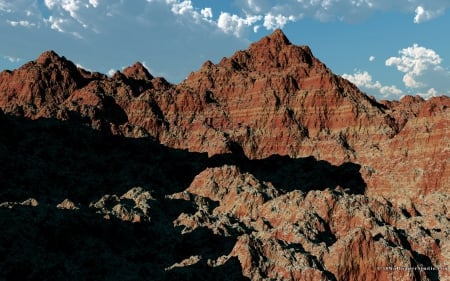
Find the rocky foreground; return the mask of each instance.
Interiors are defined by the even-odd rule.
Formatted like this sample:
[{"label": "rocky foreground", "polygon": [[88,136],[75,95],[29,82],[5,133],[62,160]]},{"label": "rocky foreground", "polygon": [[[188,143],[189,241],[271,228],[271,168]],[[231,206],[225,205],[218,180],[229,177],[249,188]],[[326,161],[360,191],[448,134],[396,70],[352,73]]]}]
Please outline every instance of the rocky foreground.
[{"label": "rocky foreground", "polygon": [[308,47],[292,45],[280,30],[215,65],[209,61],[176,86],[161,78],[153,77],[139,62],[110,77],[78,68],[73,63],[51,51],[15,70],[0,72],[0,242],[0,280],[350,280],[450,280],[450,97],[438,97],[425,100],[418,97],[405,97],[398,101],[379,101],[367,96],[346,80],[336,75],[314,56]]}]

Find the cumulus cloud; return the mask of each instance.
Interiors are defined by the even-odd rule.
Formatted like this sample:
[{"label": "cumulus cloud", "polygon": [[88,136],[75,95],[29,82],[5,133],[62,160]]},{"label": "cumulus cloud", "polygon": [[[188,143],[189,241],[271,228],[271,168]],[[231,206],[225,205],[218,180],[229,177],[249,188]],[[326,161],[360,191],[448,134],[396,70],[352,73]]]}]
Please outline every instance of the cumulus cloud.
[{"label": "cumulus cloud", "polygon": [[[141,2],[151,4],[156,3],[165,4],[174,15],[189,18],[197,23],[208,23],[228,34],[233,34],[237,37],[241,37],[248,31],[258,32],[261,26],[268,30],[282,28],[290,22],[294,22],[306,17],[311,17],[323,21],[335,20],[351,22],[361,20],[377,11],[399,11],[414,14],[414,23],[421,23],[435,18],[443,14],[450,6],[450,0],[437,0],[425,3],[421,0],[400,0],[396,1],[376,0],[288,0],[284,1],[266,0],[255,0],[237,1],[233,4],[239,9],[233,12],[227,11],[222,11],[215,18],[210,7],[196,6],[193,1],[185,0],[147,0]],[[96,32],[100,29],[95,23],[97,14],[90,11],[105,8],[109,16],[113,16],[121,12],[115,7],[142,6],[141,3],[129,2],[121,0],[104,1],[98,0],[42,0],[43,4],[49,11],[45,11],[47,23],[54,31],[69,33],[81,39],[85,29]],[[12,3],[2,0],[0,4],[0,11],[7,12],[17,11],[21,9],[26,10],[29,16],[33,14],[42,14],[42,11],[30,11],[37,8],[36,1],[22,0]],[[10,22],[16,26],[34,27],[30,24],[26,26],[25,22],[34,23],[39,26],[38,22],[20,18]],[[64,21],[55,22],[55,18]]]},{"label": "cumulus cloud", "polygon": [[370,62],[373,62],[375,60],[375,56],[370,56],[369,59]]},{"label": "cumulus cloud", "polygon": [[192,1],[186,0],[182,1],[174,0],[147,0],[148,3],[162,3],[168,6],[173,14],[175,15],[187,17],[193,20],[197,23],[201,23],[203,19],[203,21],[208,22],[212,22],[211,18],[213,17],[212,9],[210,7],[206,7],[201,9],[194,7]]},{"label": "cumulus cloud", "polygon": [[283,28],[287,23],[297,21],[306,17],[311,17],[323,21],[330,21],[334,20],[351,22],[360,21],[366,18],[376,11],[399,11],[414,14],[414,23],[421,23],[437,17],[443,14],[450,6],[450,2],[446,0],[437,0],[432,3],[423,4],[421,0],[400,0],[396,1],[376,0],[288,0],[283,2],[271,0],[254,0],[238,1],[234,4],[239,8],[237,12],[222,11],[217,18],[213,18],[213,16],[211,8],[199,8],[195,7],[192,1],[166,0],[147,0],[147,2],[161,2],[171,7],[173,13],[179,15],[189,16],[198,21],[202,19],[214,24],[222,31],[240,37],[250,30],[257,32],[261,26],[268,30],[272,30],[278,28]]},{"label": "cumulus cloud", "polygon": [[226,33],[231,33],[238,37],[242,36],[246,28],[251,26],[258,21],[261,20],[262,16],[248,15],[244,18],[238,16],[234,14],[232,15],[223,11],[218,18],[217,25],[220,29]]},{"label": "cumulus cloud", "polygon": [[377,80],[375,81],[367,71],[357,71],[353,74],[344,74],[341,76],[352,82],[363,90],[367,91],[388,99],[396,99],[405,94],[419,95],[425,98],[445,94],[450,94],[450,70],[446,68],[442,65],[443,60],[434,50],[420,46],[414,43],[412,46],[399,50],[399,56],[389,58],[385,61],[385,65],[394,67],[403,74],[404,91],[396,86],[386,86]]},{"label": "cumulus cloud", "polygon": [[450,71],[441,65],[442,61],[441,57],[433,50],[414,44],[413,46],[405,48],[399,51],[400,56],[388,58],[385,63],[388,66],[394,66],[400,72],[404,73],[403,81],[407,88],[423,90],[432,88],[438,91],[442,91],[448,93],[450,89]]},{"label": "cumulus cloud", "polygon": [[[290,22],[294,22],[306,17],[311,17],[323,21],[335,20],[352,22],[364,19],[375,11],[401,11],[415,14],[414,22],[419,23],[430,20],[443,14],[450,6],[450,2],[446,0],[436,0],[431,4],[423,5],[421,0],[400,0],[396,1],[376,0],[288,0],[283,2],[271,0],[256,0],[236,1],[237,12],[222,11],[215,18],[210,7],[195,6],[193,1],[185,0],[146,0],[147,3],[158,3],[166,5],[174,15],[189,18],[197,23],[205,22],[214,26],[225,33],[241,37],[249,31],[258,32],[261,27],[270,30],[283,27]],[[72,25],[72,34],[82,34],[83,32],[73,27],[74,23],[70,22],[66,14],[84,29],[98,30],[86,14],[86,10],[93,8],[98,8],[102,5],[107,7],[124,6],[124,1],[115,0],[102,3],[98,0],[44,0],[45,6],[51,11],[54,18],[63,18],[67,21],[65,26]],[[53,30],[69,30],[65,27]],[[109,11],[109,15],[113,17],[114,13]]]},{"label": "cumulus cloud", "polygon": [[191,1],[183,1],[179,3],[176,2],[172,4],[172,8],[171,9],[173,13],[181,15],[189,13],[192,13],[194,10],[193,6]]},{"label": "cumulus cloud", "polygon": [[211,8],[208,7],[201,10],[201,15],[205,18],[211,18],[213,17],[213,13]]},{"label": "cumulus cloud", "polygon": [[89,0],[89,3],[92,7],[97,8],[98,4],[99,6],[99,1],[97,0]]},{"label": "cumulus cloud", "polygon": [[374,81],[371,75],[366,71],[362,71],[358,70],[353,74],[343,74],[342,77],[350,81],[363,90],[368,90],[371,92],[376,92],[377,96],[381,96],[382,98],[395,99],[399,98],[400,96],[404,94],[403,91],[394,85],[389,86],[383,85],[378,80]]},{"label": "cumulus cloud", "polygon": [[420,0],[399,0],[395,1],[377,0],[294,0],[280,1],[258,0],[249,0],[245,1],[237,1],[237,4],[245,11],[265,16],[270,14],[275,15],[279,14],[288,17],[293,14],[297,20],[304,17],[312,17],[322,21],[326,21],[335,20],[352,22],[362,20],[369,16],[373,13],[379,11],[391,11],[404,12],[414,14],[413,22],[417,23],[421,23],[435,18],[443,14],[446,10],[450,8],[450,2],[447,0],[442,0],[428,1],[425,6],[424,1]]},{"label": "cumulus cloud", "polygon": [[296,19],[293,15],[288,16],[284,16],[280,14],[276,15],[271,15],[273,14],[269,13],[268,14],[264,16],[264,21],[263,26],[268,30],[273,30],[279,28],[283,28],[288,21],[295,21]]}]

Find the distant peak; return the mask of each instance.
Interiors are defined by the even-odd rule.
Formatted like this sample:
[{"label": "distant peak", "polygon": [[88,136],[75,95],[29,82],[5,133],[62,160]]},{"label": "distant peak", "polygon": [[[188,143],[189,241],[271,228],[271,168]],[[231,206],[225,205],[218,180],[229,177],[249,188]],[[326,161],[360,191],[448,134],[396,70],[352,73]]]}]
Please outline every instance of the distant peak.
[{"label": "distant peak", "polygon": [[135,64],[131,66],[124,69],[123,73],[126,77],[131,78],[138,80],[151,80],[153,77],[148,71],[146,67],[141,63],[140,62],[136,62]]},{"label": "distant peak", "polygon": [[250,50],[254,49],[258,50],[269,50],[272,52],[278,52],[282,49],[287,46],[292,45],[288,38],[284,34],[281,29],[276,29],[273,33],[269,35],[264,37],[260,40],[258,42],[254,43],[250,46]]},{"label": "distant peak", "polygon": [[290,45],[291,43],[289,40],[285,35],[281,29],[275,29],[273,33],[266,37],[273,41],[271,42],[277,43],[281,45]]},{"label": "distant peak", "polygon": [[51,50],[50,51],[46,51],[41,54],[36,61],[38,64],[47,65],[52,62],[55,62],[61,60],[61,58],[55,51]]}]

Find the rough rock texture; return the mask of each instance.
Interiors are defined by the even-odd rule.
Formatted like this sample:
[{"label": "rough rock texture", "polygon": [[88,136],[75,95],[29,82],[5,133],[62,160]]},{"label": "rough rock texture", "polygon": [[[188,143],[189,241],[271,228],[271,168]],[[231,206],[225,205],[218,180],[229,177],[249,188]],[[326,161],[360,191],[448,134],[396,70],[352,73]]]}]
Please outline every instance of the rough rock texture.
[{"label": "rough rock texture", "polygon": [[154,200],[149,192],[144,190],[140,187],[137,187],[130,190],[121,196],[119,197],[115,195],[105,195],[95,203],[91,203],[90,207],[97,209],[97,213],[104,214],[105,219],[110,219],[111,215],[116,217],[123,221],[135,222],[139,222],[143,221],[147,222],[151,220],[150,214],[150,206],[148,201]]},{"label": "rough rock texture", "polygon": [[[184,227],[184,231],[189,232],[201,227],[210,228],[213,232],[237,237],[237,241],[231,252],[221,260],[237,256],[243,269],[243,274],[253,280],[435,280],[450,280],[450,271],[424,270],[439,267],[448,269],[450,240],[450,210],[445,206],[450,198],[448,194],[435,194],[426,196],[421,204],[415,205],[409,200],[397,201],[397,205],[382,197],[371,198],[364,195],[350,195],[340,188],[305,192],[298,190],[282,193],[269,184],[260,181],[248,173],[241,173],[237,167],[226,165],[222,167],[208,169],[199,174],[185,191],[169,196],[173,199],[193,201],[197,211],[192,214],[183,213],[175,221],[175,225]],[[426,202],[433,202],[433,207],[429,206]]]},{"label": "rough rock texture", "polygon": [[15,70],[0,72],[0,203],[0,257],[5,258],[0,265],[0,280],[79,280],[450,280],[450,210],[448,206],[450,179],[450,98],[436,97],[428,100],[407,96],[398,101],[378,101],[367,96],[346,80],[336,75],[314,56],[308,46],[293,46],[279,29],[268,36],[216,64],[208,61],[178,85],[169,84],[164,78],[154,77],[138,62],[111,77],[77,68],[73,63],[51,51]]}]

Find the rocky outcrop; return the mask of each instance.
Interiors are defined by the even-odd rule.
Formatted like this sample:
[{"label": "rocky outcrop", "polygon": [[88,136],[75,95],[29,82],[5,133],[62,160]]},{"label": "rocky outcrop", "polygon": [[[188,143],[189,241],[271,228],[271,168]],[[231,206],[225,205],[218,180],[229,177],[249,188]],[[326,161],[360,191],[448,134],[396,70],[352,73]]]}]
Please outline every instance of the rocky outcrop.
[{"label": "rocky outcrop", "polygon": [[150,200],[155,200],[148,191],[143,190],[141,187],[134,187],[120,197],[113,195],[105,195],[96,202],[90,204],[90,207],[98,210],[97,213],[103,214],[105,219],[109,219],[113,216],[123,221],[127,221],[135,223],[138,222],[150,222],[151,219],[150,214]]},{"label": "rocky outcrop", "polygon": [[437,280],[447,280],[450,276],[446,270],[449,261],[447,251],[450,241],[450,213],[444,205],[449,198],[448,194],[432,195],[424,198],[423,202],[436,202],[432,208],[406,200],[391,201],[381,197],[370,198],[364,195],[350,195],[339,188],[332,190],[303,192],[298,190],[283,193],[277,188],[260,181],[250,174],[241,172],[234,166],[225,166],[217,168],[208,169],[199,174],[185,191],[170,196],[170,198],[194,202],[197,211],[192,214],[183,213],[173,223],[178,226],[183,226],[185,231],[189,232],[201,227],[209,228],[215,233],[237,236],[236,244],[228,255],[221,258],[222,262],[230,257],[237,257],[241,263],[243,274],[253,280]]}]

